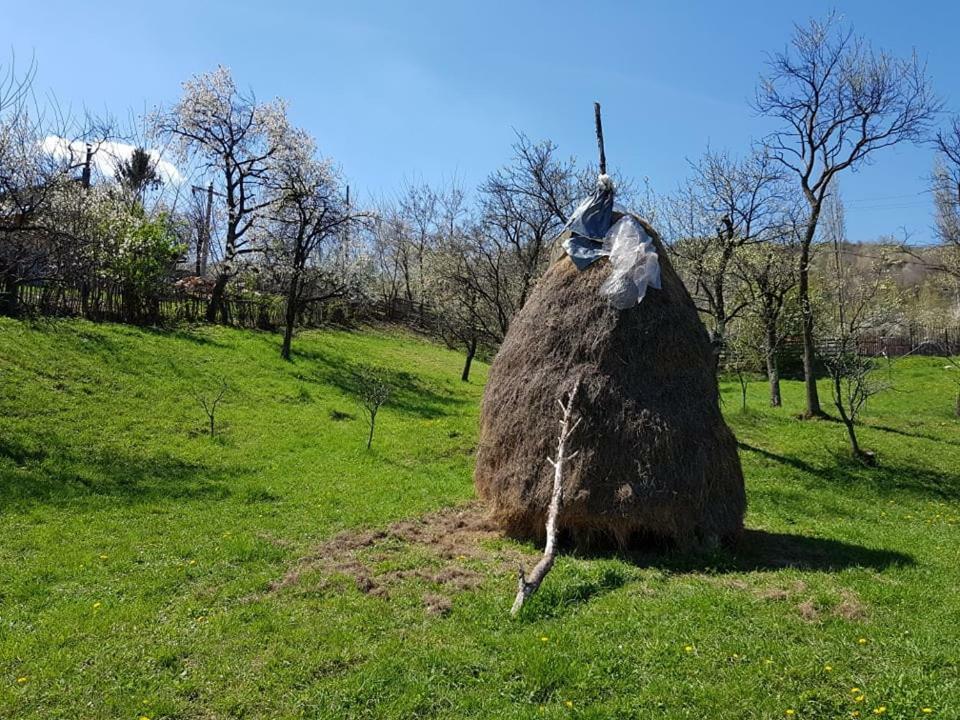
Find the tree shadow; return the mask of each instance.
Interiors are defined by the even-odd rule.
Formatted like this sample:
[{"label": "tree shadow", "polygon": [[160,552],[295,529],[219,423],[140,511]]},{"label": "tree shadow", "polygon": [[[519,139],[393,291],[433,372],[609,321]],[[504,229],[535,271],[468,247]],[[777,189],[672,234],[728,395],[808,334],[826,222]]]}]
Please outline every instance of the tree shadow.
[{"label": "tree shadow", "polygon": [[520,617],[539,620],[561,615],[575,607],[586,603],[592,599],[623,587],[630,580],[629,574],[620,568],[610,565],[586,575],[579,573],[572,577],[556,578],[560,582],[545,583],[523,606]]},{"label": "tree shadow", "polygon": [[848,487],[852,484],[871,488],[884,495],[904,491],[926,498],[933,497],[941,500],[952,501],[960,500],[960,473],[935,471],[915,465],[908,466],[890,463],[881,455],[878,466],[867,467],[850,456],[838,454],[834,456],[834,463],[825,467],[819,467],[801,459],[777,453],[738,441],[738,448],[742,451],[752,452],[772,461],[788,466],[808,475],[812,479],[824,482],[836,487]]},{"label": "tree shadow", "polygon": [[960,441],[958,441],[921,432],[910,432],[889,426],[869,423],[864,423],[863,427],[883,432],[900,436],[928,440],[956,446],[960,446]]},{"label": "tree shadow", "polygon": [[223,500],[233,493],[227,481],[234,482],[239,474],[234,470],[216,469],[161,453],[146,456],[126,453],[116,448],[77,448],[49,437],[31,443],[7,437],[0,440],[0,496],[5,500],[0,506],[0,514],[19,506],[35,504],[61,505],[93,498],[102,498],[121,503],[148,503],[163,500]]},{"label": "tree shadow", "polygon": [[354,398],[359,398],[364,375],[375,375],[390,387],[392,393],[385,406],[426,419],[435,419],[447,415],[456,408],[466,406],[467,400],[432,387],[412,373],[328,356],[314,351],[299,351],[299,355],[308,359],[316,366],[312,375],[298,375],[299,381],[331,386]]},{"label": "tree shadow", "polygon": [[[168,328],[152,326],[145,326],[138,328],[141,332],[166,339],[171,339],[182,340],[199,346],[208,347],[227,348],[231,346],[214,339],[205,333],[198,332],[190,327],[176,327]],[[198,325],[198,328],[203,329],[208,326]]]}]

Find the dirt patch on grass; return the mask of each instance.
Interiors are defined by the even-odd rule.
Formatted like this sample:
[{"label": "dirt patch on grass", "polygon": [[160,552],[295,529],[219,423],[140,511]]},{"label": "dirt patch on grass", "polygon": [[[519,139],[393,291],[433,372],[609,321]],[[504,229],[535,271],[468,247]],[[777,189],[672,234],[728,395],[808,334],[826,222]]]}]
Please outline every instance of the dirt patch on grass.
[{"label": "dirt patch on grass", "polygon": [[836,616],[845,620],[852,621],[862,621],[867,619],[868,609],[855,592],[851,590],[843,590],[841,593],[841,601],[833,608],[832,613]]},{"label": "dirt patch on grass", "polygon": [[492,547],[502,536],[478,502],[469,505],[443,509],[419,518],[399,521],[379,530],[356,530],[339,533],[318,546],[280,579],[270,585],[271,592],[302,584],[304,575],[320,575],[319,590],[338,576],[350,578],[359,591],[375,597],[387,598],[393,590],[410,580],[430,588],[422,597],[426,613],[445,616],[452,608],[451,596],[478,587],[489,573],[509,574],[525,555],[514,547]]},{"label": "dirt patch on grass", "polygon": [[808,599],[798,604],[797,609],[802,619],[808,622],[816,622],[820,618],[820,613],[813,599]]}]

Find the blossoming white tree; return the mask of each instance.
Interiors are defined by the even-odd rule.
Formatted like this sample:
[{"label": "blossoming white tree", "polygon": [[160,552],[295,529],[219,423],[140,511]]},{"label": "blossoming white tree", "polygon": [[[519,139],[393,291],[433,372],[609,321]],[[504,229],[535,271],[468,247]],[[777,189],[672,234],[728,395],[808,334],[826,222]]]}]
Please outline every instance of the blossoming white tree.
[{"label": "blossoming white tree", "polygon": [[255,240],[254,228],[263,222],[266,211],[275,200],[268,191],[273,157],[301,137],[292,131],[287,119],[285,103],[279,99],[262,104],[253,94],[239,90],[229,70],[222,66],[211,72],[197,76],[184,83],[181,100],[167,111],[158,113],[156,120],[158,129],[172,140],[184,159],[196,159],[215,182],[219,196],[225,203],[226,217],[221,262],[216,266],[213,290],[207,310],[207,320],[225,319],[224,298],[227,284],[238,272],[245,257],[263,249]]},{"label": "blossoming white tree", "polygon": [[271,158],[271,190],[273,201],[265,228],[265,264],[274,275],[286,297],[284,336],[281,351],[282,358],[290,360],[292,339],[299,316],[308,305],[346,296],[359,291],[366,257],[352,240],[350,226],[354,218],[341,186],[341,179],[331,160],[318,157],[314,142],[304,131],[290,132],[290,141]]}]

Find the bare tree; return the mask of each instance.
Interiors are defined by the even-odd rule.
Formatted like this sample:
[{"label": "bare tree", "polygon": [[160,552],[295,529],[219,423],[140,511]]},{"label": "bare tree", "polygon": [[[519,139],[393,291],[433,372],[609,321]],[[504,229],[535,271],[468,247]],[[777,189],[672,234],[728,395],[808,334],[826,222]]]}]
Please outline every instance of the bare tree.
[{"label": "bare tree", "polygon": [[10,60],[6,65],[0,64],[0,115],[9,108],[20,105],[21,101],[30,93],[37,70],[35,59],[32,58],[23,72],[18,72],[15,53],[11,53]]},{"label": "bare tree", "polygon": [[762,152],[756,152],[743,160],[735,160],[725,153],[708,152],[693,167],[693,177],[685,183],[675,197],[668,200],[665,208],[664,229],[671,249],[694,291],[699,310],[712,319],[711,335],[718,354],[723,350],[728,324],[748,306],[750,297],[744,293],[737,274],[733,271],[737,260],[744,248],[767,240],[781,232],[786,193],[779,166]]},{"label": "bare tree", "polygon": [[488,276],[495,264],[503,282],[500,287],[498,314],[504,330],[515,312],[523,306],[535,281],[546,265],[553,243],[575,207],[580,191],[575,165],[572,160],[556,159],[556,146],[550,141],[534,143],[520,133],[513,147],[514,154],[512,162],[488,176],[479,189],[479,221],[484,240],[476,249],[486,257]]},{"label": "bare tree", "polygon": [[833,296],[830,301],[835,310],[831,325],[832,334],[830,346],[823,349],[821,355],[829,377],[833,402],[846,429],[853,457],[871,466],[876,460],[874,454],[861,448],[856,431],[857,419],[870,397],[889,388],[890,384],[877,376],[878,361],[864,352],[860,340],[865,331],[884,324],[887,311],[883,295],[889,275],[890,261],[883,251],[873,260],[869,275],[852,277],[848,270],[845,224],[842,203],[835,196],[828,206],[827,225],[833,257],[831,276]]},{"label": "bare tree", "polygon": [[436,277],[432,298],[437,314],[437,330],[449,348],[464,350],[465,358],[461,378],[461,382],[468,382],[473,361],[482,344],[494,344],[481,317],[486,308],[477,290],[477,282],[464,282],[465,278],[477,279],[469,264],[477,260],[472,253],[469,239],[473,224],[465,203],[465,193],[454,183],[438,196],[442,218],[439,240],[433,260]]},{"label": "bare tree", "polygon": [[956,387],[955,404],[954,408],[955,416],[960,418],[960,354],[955,354],[951,353],[951,348],[945,347],[943,351],[948,363],[943,368],[948,371],[951,380]]},{"label": "bare tree", "polygon": [[779,408],[782,404],[780,378],[779,355],[784,333],[783,328],[789,298],[796,288],[798,277],[797,272],[795,234],[788,224],[781,233],[739,255],[735,270],[742,282],[750,299],[749,314],[758,319],[761,330],[761,352],[768,380],[771,406]]},{"label": "bare tree", "polygon": [[874,49],[832,12],[824,21],[812,20],[796,27],[789,47],[770,57],[767,74],[760,79],[754,107],[764,115],[778,120],[782,126],[764,140],[769,153],[796,177],[809,209],[800,245],[798,290],[803,316],[804,367],[807,417],[822,414],[816,383],[815,366],[814,313],[810,298],[810,249],[815,237],[823,203],[837,175],[863,165],[878,151],[904,142],[923,140],[941,106],[931,89],[924,64],[914,55],[902,59]]},{"label": "bare tree", "polygon": [[392,393],[392,389],[379,375],[372,371],[365,371],[358,374],[356,378],[360,403],[367,415],[369,428],[369,432],[366,447],[369,451],[374,435],[376,419],[380,409],[389,399]]},{"label": "bare tree", "polygon": [[215,434],[215,427],[216,413],[219,406],[223,401],[228,391],[229,387],[225,378],[221,378],[217,387],[213,389],[195,389],[194,394],[195,399],[204,411],[208,419],[209,427],[209,435],[212,439]]},{"label": "bare tree", "polygon": [[511,615],[516,615],[530,596],[537,591],[547,574],[552,568],[556,558],[558,533],[558,520],[563,501],[564,464],[575,457],[579,451],[567,455],[567,442],[578,426],[582,418],[578,418],[572,424],[574,403],[580,387],[579,377],[565,400],[558,400],[562,413],[556,459],[547,458],[554,469],[553,485],[546,523],[546,542],[543,556],[527,576],[521,564],[518,570],[518,589],[511,611]]},{"label": "bare tree", "polygon": [[226,205],[225,236],[223,240],[223,258],[217,267],[214,285],[207,311],[207,320],[225,319],[224,298],[227,284],[239,271],[242,258],[263,248],[253,240],[257,234],[251,230],[260,222],[272,201],[267,188],[272,158],[291,141],[285,105],[280,99],[269,103],[259,103],[253,94],[240,92],[227,68],[219,67],[215,71],[197,76],[184,83],[181,100],[169,110],[158,114],[156,121],[158,129],[176,142],[183,156],[195,156],[207,172],[218,179],[218,195]]},{"label": "bare tree", "polygon": [[938,132],[935,142],[939,157],[933,175],[933,187],[937,236],[941,243],[936,261],[930,263],[928,258],[924,257],[924,264],[955,279],[960,283],[960,116],[953,116],[948,129]]}]

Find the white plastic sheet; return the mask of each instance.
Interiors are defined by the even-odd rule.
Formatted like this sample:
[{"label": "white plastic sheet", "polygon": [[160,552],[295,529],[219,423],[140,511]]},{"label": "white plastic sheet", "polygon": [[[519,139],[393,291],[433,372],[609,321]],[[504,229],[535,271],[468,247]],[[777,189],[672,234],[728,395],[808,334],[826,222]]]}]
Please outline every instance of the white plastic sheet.
[{"label": "white plastic sheet", "polygon": [[648,287],[661,289],[659,260],[653,242],[640,223],[633,216],[625,215],[609,229],[603,241],[603,253],[608,254],[611,267],[610,275],[601,287],[600,291],[609,301],[614,308],[624,310],[636,305],[643,300]]}]

